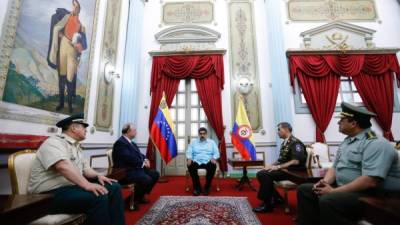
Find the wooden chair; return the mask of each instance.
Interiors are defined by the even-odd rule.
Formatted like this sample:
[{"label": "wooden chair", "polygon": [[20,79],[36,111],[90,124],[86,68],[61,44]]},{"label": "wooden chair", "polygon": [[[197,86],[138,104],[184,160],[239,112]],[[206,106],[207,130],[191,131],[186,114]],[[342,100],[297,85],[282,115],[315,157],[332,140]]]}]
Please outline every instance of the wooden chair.
[{"label": "wooden chair", "polygon": [[[36,151],[30,150],[24,150],[11,154],[8,159],[8,168],[11,180],[12,194],[18,195],[19,194],[23,195],[28,194],[28,187],[32,165],[36,157]],[[61,224],[76,225],[85,223],[86,217],[84,214],[55,214],[53,215],[47,215],[34,221],[28,224],[33,225],[40,225],[55,224],[59,225]]]},{"label": "wooden chair", "polygon": [[395,148],[396,150],[400,150],[400,141],[398,141],[397,143],[396,141]]},{"label": "wooden chair", "polygon": [[[217,161],[217,166],[216,171],[214,176],[216,185],[216,190],[217,192],[221,191],[220,184],[220,171],[219,164]],[[188,170],[186,170],[185,190],[187,192],[189,192],[191,188],[190,182],[191,184],[191,179],[190,174]],[[199,176],[205,176],[206,174],[206,169],[200,168],[199,167],[198,172]]]},{"label": "wooden chair", "polygon": [[[135,183],[132,183],[128,184],[122,185],[122,189],[123,188],[129,189],[131,193],[129,199],[129,209],[131,210],[135,210],[134,198],[135,188]],[[108,160],[108,164],[109,168],[112,168],[113,166],[112,149],[108,149],[106,153]]]},{"label": "wooden chair", "polygon": [[329,147],[328,145],[324,143],[317,142],[311,145],[312,151],[313,161],[317,163],[317,165],[312,167],[312,168],[316,167],[321,168],[329,168],[333,165],[332,158],[332,157],[329,151]]},{"label": "wooden chair", "polygon": [[[274,184],[276,188],[282,188],[284,191],[284,212],[287,213],[285,214],[290,213],[290,209],[288,199],[288,192],[297,188],[298,185],[295,183],[291,181],[287,180],[282,180],[284,181],[275,181]],[[311,146],[306,146],[307,155],[306,164],[306,168],[311,168],[311,163],[313,156],[313,150]]]}]

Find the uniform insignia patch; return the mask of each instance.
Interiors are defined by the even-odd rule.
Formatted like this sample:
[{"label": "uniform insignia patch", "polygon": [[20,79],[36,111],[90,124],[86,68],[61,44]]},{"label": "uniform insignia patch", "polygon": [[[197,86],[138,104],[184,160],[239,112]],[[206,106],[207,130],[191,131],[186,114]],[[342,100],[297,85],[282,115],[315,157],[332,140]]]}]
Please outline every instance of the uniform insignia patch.
[{"label": "uniform insignia patch", "polygon": [[302,150],[302,146],[300,144],[296,144],[295,148],[297,152],[301,152]]},{"label": "uniform insignia patch", "polygon": [[375,133],[376,132],[370,131],[366,133],[366,136],[368,140],[375,139],[377,139],[377,137]]}]

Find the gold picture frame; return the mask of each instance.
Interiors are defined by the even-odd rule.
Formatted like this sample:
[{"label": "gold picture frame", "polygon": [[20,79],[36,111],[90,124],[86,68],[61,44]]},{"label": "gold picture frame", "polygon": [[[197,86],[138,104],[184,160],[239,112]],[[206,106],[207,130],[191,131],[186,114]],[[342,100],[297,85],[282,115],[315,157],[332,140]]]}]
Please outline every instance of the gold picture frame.
[{"label": "gold picture frame", "polygon": [[[47,37],[39,36],[35,39],[37,33],[50,36],[49,24],[52,19],[51,15],[61,9],[71,11],[71,0],[53,1],[49,1],[50,5],[40,0],[15,0],[8,2],[6,15],[3,23],[0,41],[0,119],[14,120],[28,122],[52,125],[69,114],[64,111],[57,111],[55,105],[53,111],[43,106],[45,101],[51,101],[58,96],[54,89],[60,84],[53,84],[59,82],[57,77],[52,77],[54,81],[51,85],[45,84],[38,89],[34,89],[35,93],[45,93],[45,98],[41,101],[30,101],[22,103],[19,101],[4,100],[6,93],[6,84],[10,69],[17,72],[17,76],[21,77],[19,72],[14,67],[10,67],[13,58],[19,59],[30,54],[21,54],[21,49],[27,52],[32,52],[32,58],[39,62],[38,67],[40,71],[50,71],[45,62],[47,57],[41,53],[50,46],[42,43],[47,44]],[[100,0],[92,0],[91,2],[85,1],[80,12],[86,15],[87,21],[82,24],[85,28],[83,32],[87,34],[87,48],[80,58],[80,67],[84,67],[78,79],[85,79],[81,86],[76,83],[76,93],[81,92],[80,107],[78,111],[73,111],[73,113],[84,112],[87,118],[94,53],[94,45],[96,41],[96,30],[98,22],[99,6]],[[36,87],[42,81],[36,78],[37,76],[25,71],[22,75],[29,76],[21,79],[29,81],[23,83],[31,85],[28,87]],[[29,18],[34,10],[44,16],[50,16],[46,19],[36,21]],[[9,90],[25,89],[21,86],[10,86]],[[37,29],[35,34],[31,34],[24,28]],[[23,91],[19,95],[25,98],[31,98],[29,95],[24,97]],[[90,10],[83,7],[90,3]],[[25,35],[29,41],[21,41]],[[13,54],[17,48],[20,54]],[[45,25],[38,21],[48,21]],[[31,23],[38,26],[37,27],[29,25]],[[25,46],[20,44],[25,42]]]}]

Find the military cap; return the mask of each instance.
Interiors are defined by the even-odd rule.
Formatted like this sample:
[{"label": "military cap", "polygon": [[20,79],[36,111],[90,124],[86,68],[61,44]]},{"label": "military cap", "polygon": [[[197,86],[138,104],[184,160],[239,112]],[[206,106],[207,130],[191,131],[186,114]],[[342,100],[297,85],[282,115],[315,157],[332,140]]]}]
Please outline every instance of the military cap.
[{"label": "military cap", "polygon": [[376,115],[375,113],[371,112],[366,109],[365,108],[356,106],[346,102],[342,102],[341,105],[342,111],[338,117],[341,118],[348,117],[353,118],[357,121],[369,121],[371,117],[375,117]]},{"label": "military cap", "polygon": [[56,126],[60,128],[64,128],[69,125],[73,123],[80,123],[86,127],[90,126],[84,121],[84,114],[82,113],[78,113],[80,114],[76,114],[63,119],[58,122],[57,122]]}]

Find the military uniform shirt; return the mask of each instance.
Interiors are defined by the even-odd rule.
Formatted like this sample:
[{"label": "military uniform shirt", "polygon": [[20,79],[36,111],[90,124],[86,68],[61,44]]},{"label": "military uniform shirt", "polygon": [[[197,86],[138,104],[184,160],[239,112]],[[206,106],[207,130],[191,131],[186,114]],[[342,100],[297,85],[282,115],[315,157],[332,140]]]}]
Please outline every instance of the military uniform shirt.
[{"label": "military uniform shirt", "polygon": [[82,174],[85,169],[89,168],[87,161],[83,157],[79,142],[65,134],[58,135],[48,138],[40,147],[36,154],[36,157],[33,163],[28,189],[28,193],[39,193],[48,191],[57,188],[73,184],[61,174],[50,167],[61,160],[70,160],[73,165],[75,165],[79,172]]},{"label": "military uniform shirt", "polygon": [[292,135],[285,141],[283,143],[280,150],[280,154],[278,160],[279,164],[282,164],[295,159],[299,161],[299,165],[293,165],[290,167],[300,167],[304,168],[305,167],[305,163],[307,156],[306,150],[304,144],[298,139]]},{"label": "military uniform shirt", "polygon": [[385,179],[393,163],[395,163],[396,153],[388,141],[378,137],[369,128],[364,130],[354,137],[347,136],[339,146],[333,166],[335,168],[336,176],[336,181],[338,185],[343,185],[351,182],[355,179],[361,176],[370,176]]},{"label": "military uniform shirt", "polygon": [[395,151],[397,152],[396,156],[395,163],[393,163],[391,168],[390,169],[386,178],[383,182],[380,188],[381,188],[388,191],[392,191],[399,192],[400,190],[400,150]]}]

